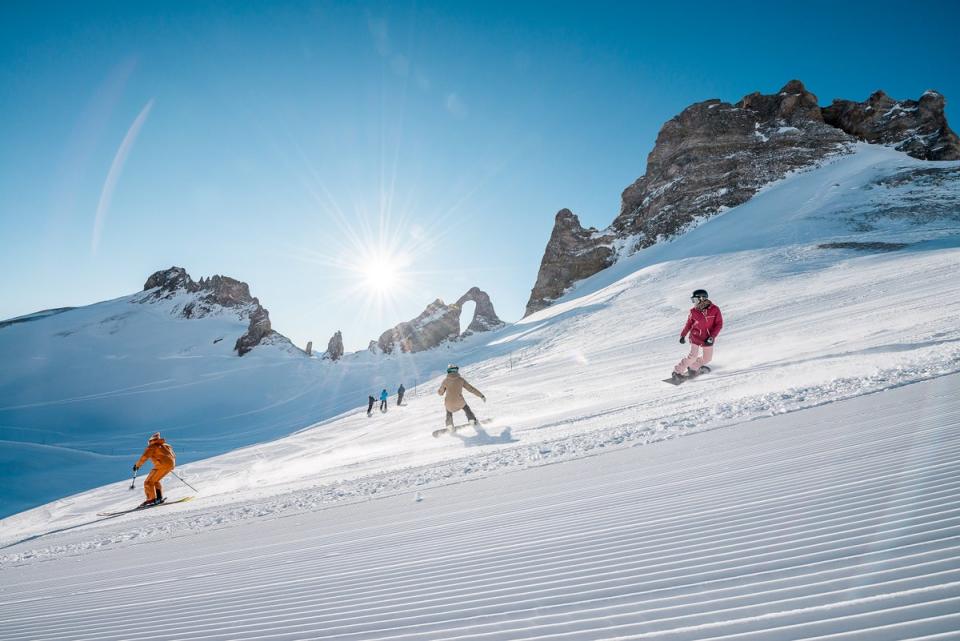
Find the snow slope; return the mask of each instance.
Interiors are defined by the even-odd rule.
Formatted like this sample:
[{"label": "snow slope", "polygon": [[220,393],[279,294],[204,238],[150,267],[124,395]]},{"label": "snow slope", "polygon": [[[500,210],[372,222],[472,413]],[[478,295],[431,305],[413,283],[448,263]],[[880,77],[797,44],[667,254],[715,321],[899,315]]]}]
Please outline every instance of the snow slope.
[{"label": "snow slope", "polygon": [[[322,510],[292,511],[284,517],[251,519],[191,533],[175,530],[147,544],[137,537],[46,562],[5,563],[0,588],[0,637],[6,640],[208,639],[490,639],[832,639],[841,640],[956,639],[960,634],[960,417],[959,374],[850,400],[641,447],[624,448],[598,456]],[[177,520],[187,511],[180,506],[143,514],[142,527]],[[62,541],[88,536],[75,531],[55,535]]]},{"label": "snow slope", "polygon": [[[856,153],[770,186],[751,200],[669,242],[652,247],[579,284],[555,305],[513,325],[457,346],[462,372],[490,401],[471,404],[489,423],[441,439],[429,435],[443,418],[433,379],[409,396],[405,406],[368,418],[359,406],[282,438],[183,465],[177,471],[201,491],[193,502],[104,519],[92,515],[138,502],[124,480],[0,520],[3,638],[110,638],[130,635],[134,617],[145,617],[164,638],[445,638],[628,638],[642,634],[686,638],[807,638],[820,635],[858,639],[947,638],[957,630],[956,477],[960,354],[960,163],[924,163],[883,147],[862,145]],[[676,343],[691,289],[705,286],[724,311],[727,326],[717,343],[714,373],[674,388],[661,382],[686,348]],[[251,427],[307,418],[284,401],[248,420]],[[183,615],[175,623],[134,604],[165,602]],[[439,349],[414,359],[422,372],[454,352]],[[414,361],[372,359],[367,366],[379,373]],[[172,478],[165,493],[176,498],[187,490]]]},{"label": "snow slope", "polygon": [[[246,331],[249,320],[235,309],[225,308],[202,318],[183,319],[178,312],[194,297],[186,293],[159,301],[145,292],[85,307],[39,313],[0,325],[0,349],[4,366],[0,370],[0,517],[124,477],[152,432],[160,430],[175,446],[182,464],[220,454],[243,446],[280,437],[364,403],[368,394],[378,395],[383,386],[394,392],[401,381],[412,388],[418,379],[441,372],[451,356],[446,349],[422,356],[377,357],[369,353],[351,354],[338,363],[310,357],[283,341],[259,346],[240,359],[233,348],[237,338]],[[454,345],[457,349],[469,349],[476,337]]]},{"label": "snow slope", "polygon": [[[675,240],[653,246],[578,284],[557,304],[504,329],[416,355],[354,354],[335,364],[267,345],[237,359],[231,346],[246,324],[231,315],[187,320],[171,318],[176,301],[138,306],[128,297],[0,328],[0,350],[8,365],[0,373],[0,516],[115,479],[119,484],[83,498],[99,507],[113,508],[130,498],[116,494],[149,433],[160,429],[178,451],[183,468],[204,486],[205,495],[229,501],[236,490],[298,484],[323,485],[376,472],[493,454],[495,467],[578,453],[603,445],[731,424],[755,416],[823,403],[958,370],[958,331],[955,323],[960,219],[960,163],[925,163],[884,147],[863,144],[856,153],[769,186],[750,201],[708,221]],[[679,390],[663,390],[660,382],[684,350],[675,340],[686,313],[689,291],[705,286],[724,310],[728,328],[717,347],[717,372],[709,379]],[[437,376],[451,359],[491,398],[489,433],[441,443],[423,438],[442,418],[432,394]],[[400,384],[420,383],[402,412],[368,419],[360,408],[369,393]],[[38,524],[78,520],[69,499],[41,509]],[[279,437],[316,425],[292,437],[214,459],[208,457]],[[864,250],[844,248],[849,243],[875,243]]]}]

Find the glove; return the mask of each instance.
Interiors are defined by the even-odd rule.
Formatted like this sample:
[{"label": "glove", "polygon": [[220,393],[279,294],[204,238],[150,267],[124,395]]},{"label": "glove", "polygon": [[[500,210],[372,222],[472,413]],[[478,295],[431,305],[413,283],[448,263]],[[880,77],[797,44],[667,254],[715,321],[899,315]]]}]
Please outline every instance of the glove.
[{"label": "glove", "polygon": [[136,472],[139,470],[139,466],[135,465],[133,465],[132,469],[135,473]]},{"label": "glove", "polygon": [[711,335],[705,339],[705,345],[710,346],[714,345],[714,339]]},{"label": "glove", "polygon": [[681,336],[679,340],[680,344],[684,344],[686,343],[686,339],[685,336]]}]

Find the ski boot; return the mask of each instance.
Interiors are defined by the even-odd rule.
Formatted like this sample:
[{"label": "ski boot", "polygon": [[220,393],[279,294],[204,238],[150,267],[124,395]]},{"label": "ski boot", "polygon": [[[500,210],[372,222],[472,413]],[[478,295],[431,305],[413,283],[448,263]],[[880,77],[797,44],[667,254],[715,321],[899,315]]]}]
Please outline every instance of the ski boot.
[{"label": "ski boot", "polygon": [[699,368],[698,373],[699,374],[703,374],[710,373],[712,369],[705,365],[704,365]]},{"label": "ski boot", "polygon": [[676,383],[682,382],[686,377],[683,375],[675,371],[674,370],[671,374],[671,379]]}]

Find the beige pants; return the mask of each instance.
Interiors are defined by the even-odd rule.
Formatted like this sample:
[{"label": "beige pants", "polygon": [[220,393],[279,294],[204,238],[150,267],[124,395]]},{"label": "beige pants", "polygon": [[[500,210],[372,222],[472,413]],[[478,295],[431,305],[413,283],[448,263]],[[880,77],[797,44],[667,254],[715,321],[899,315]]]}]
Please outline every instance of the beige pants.
[{"label": "beige pants", "polygon": [[680,374],[686,375],[687,369],[697,370],[702,366],[711,362],[713,353],[713,346],[699,346],[691,343],[689,354],[684,358],[675,366],[674,371]]}]

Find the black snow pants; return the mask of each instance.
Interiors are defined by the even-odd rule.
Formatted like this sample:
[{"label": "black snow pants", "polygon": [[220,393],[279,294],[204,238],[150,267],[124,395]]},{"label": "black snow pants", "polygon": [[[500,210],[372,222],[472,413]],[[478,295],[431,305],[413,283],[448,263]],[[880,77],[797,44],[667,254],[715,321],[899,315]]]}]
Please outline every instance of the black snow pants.
[{"label": "black snow pants", "polygon": [[[468,421],[473,422],[477,421],[476,417],[468,405],[464,404],[463,410],[465,413]],[[446,426],[453,426],[454,422],[453,417],[453,413],[446,411]]]}]

